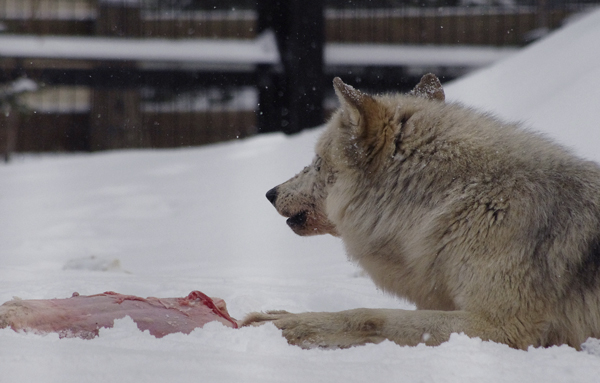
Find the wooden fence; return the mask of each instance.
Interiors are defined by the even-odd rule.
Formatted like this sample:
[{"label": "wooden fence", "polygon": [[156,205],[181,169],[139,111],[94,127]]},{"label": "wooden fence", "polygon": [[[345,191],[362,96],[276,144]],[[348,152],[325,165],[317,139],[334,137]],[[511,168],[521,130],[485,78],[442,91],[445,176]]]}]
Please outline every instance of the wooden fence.
[{"label": "wooden fence", "polygon": [[535,7],[517,7],[506,9],[489,9],[483,12],[481,8],[450,8],[418,10],[411,9],[389,10],[327,10],[326,15],[326,42],[345,42],[407,44],[519,46],[531,41],[530,33],[540,28],[556,29],[571,11],[567,8],[550,9],[545,12],[545,17],[540,18],[540,9]]},{"label": "wooden fence", "polygon": [[[348,42],[406,44],[485,45],[501,46],[512,45],[523,45],[530,40],[529,33],[541,27],[554,29],[560,25],[566,17],[580,8],[566,7],[547,10],[542,18],[538,7],[517,7],[504,10],[473,8],[447,8],[439,10],[389,9],[372,10],[364,9],[340,10],[328,9],[325,13],[325,42]],[[135,22],[134,36],[170,38],[255,38],[256,32],[257,12],[246,10],[235,12],[199,12],[187,17],[162,17],[153,14],[141,15],[139,21]],[[2,20],[6,30],[16,34],[46,34],[88,36],[96,34],[96,19],[68,20],[58,20],[29,18],[27,19],[8,19]]]}]

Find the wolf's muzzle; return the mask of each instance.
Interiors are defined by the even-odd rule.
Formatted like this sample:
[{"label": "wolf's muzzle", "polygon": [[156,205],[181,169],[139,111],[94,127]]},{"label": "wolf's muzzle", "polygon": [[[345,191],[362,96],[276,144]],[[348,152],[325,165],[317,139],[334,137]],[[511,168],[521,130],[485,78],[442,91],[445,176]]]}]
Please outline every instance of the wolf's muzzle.
[{"label": "wolf's muzzle", "polygon": [[277,198],[277,187],[275,187],[271,189],[266,193],[266,197],[271,203],[271,204],[275,205],[275,202]]},{"label": "wolf's muzzle", "polygon": [[302,211],[287,219],[286,222],[290,228],[294,229],[295,228],[302,228],[306,225],[308,213],[306,211]]}]

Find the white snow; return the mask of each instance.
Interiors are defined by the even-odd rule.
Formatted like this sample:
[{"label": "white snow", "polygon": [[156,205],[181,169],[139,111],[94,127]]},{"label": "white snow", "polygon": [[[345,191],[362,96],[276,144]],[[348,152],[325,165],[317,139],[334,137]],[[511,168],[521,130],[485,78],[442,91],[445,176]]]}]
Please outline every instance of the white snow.
[{"label": "white snow", "polygon": [[[273,31],[266,31],[253,40],[245,39],[132,39],[97,37],[35,36],[25,35],[0,35],[0,56],[29,58],[108,60],[130,60],[141,61],[145,67],[167,63],[210,65],[218,69],[220,65],[237,65],[278,64],[280,60]],[[326,65],[361,65],[378,66],[385,65],[408,66],[420,66],[481,67],[507,57],[515,53],[515,48],[452,46],[413,46],[409,45],[328,43],[324,48],[324,58]]]},{"label": "white snow", "polygon": [[410,45],[371,44],[330,43],[325,45],[324,58],[327,65],[338,65],[395,66],[416,66],[467,67],[471,68],[485,66],[510,56],[516,52],[516,48],[505,48],[474,46],[446,46]]},{"label": "white snow", "polygon": [[[289,138],[277,133],[210,147],[172,150],[127,150],[93,154],[17,156],[14,162],[0,167],[0,303],[12,299],[67,298],[74,292],[90,294],[111,290],[126,294],[166,297],[183,296],[195,289],[225,299],[232,315],[240,319],[248,311],[272,309],[299,311],[332,311],[361,307],[410,308],[409,304],[383,294],[346,259],[340,241],[331,237],[299,237],[292,233],[263,196],[268,189],[293,175],[309,162],[319,129]],[[176,334],[159,339],[138,331],[128,317],[93,340],[70,339],[0,330],[0,382],[155,382],[174,381],[257,382],[359,382],[372,381],[423,382],[597,382],[600,375],[600,341],[589,339],[582,352],[566,346],[518,351],[504,345],[456,335],[439,347],[401,347],[389,342],[344,350],[304,350],[288,345],[273,325],[235,330],[213,323],[188,335]],[[591,150],[599,141],[600,109],[597,105],[600,76],[597,43],[600,39],[600,12],[596,12],[503,62],[447,87],[448,97],[507,117],[526,120],[534,129],[542,129],[595,160],[600,160],[600,152]]]},{"label": "white snow", "polygon": [[29,79],[25,78],[20,78],[11,83],[9,88],[11,93],[16,94],[26,92],[32,92],[38,89],[38,88],[37,84],[33,81]]},{"label": "white snow", "polygon": [[69,59],[106,60],[134,60],[150,62],[170,62],[221,65],[262,64],[278,64],[280,60],[276,45],[274,33],[267,31],[254,39],[158,39],[132,39],[97,37],[33,36],[29,35],[8,35],[0,36],[0,56],[10,57],[31,58]]}]

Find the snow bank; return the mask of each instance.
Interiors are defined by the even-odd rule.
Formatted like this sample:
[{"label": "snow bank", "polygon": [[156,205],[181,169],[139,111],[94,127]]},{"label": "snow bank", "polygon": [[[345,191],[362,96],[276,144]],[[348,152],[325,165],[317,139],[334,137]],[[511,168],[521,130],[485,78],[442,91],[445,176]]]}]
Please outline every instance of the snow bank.
[{"label": "snow bank", "polygon": [[600,35],[600,11],[597,10],[566,26],[559,31],[511,56],[491,67],[468,75],[447,86],[447,100],[454,100],[491,112],[505,119],[522,121],[533,129],[545,132],[571,148],[581,155],[596,160],[600,160],[598,145],[600,141],[600,109],[597,104],[600,99],[600,51],[599,47]]},{"label": "snow bank", "polygon": [[288,346],[274,326],[270,325],[258,328],[231,330],[219,324],[209,325],[188,335],[173,334],[159,340],[146,333],[138,332],[132,319],[126,318],[118,321],[114,329],[103,331],[97,340],[60,339],[52,335],[44,337],[8,333],[3,336],[3,344],[9,341],[13,348],[0,348],[0,360],[7,363],[22,365],[25,354],[31,364],[28,369],[3,369],[3,381],[55,381],[80,383],[102,381],[138,382],[171,381],[236,382],[356,382],[379,381],[412,382],[421,381],[444,382],[566,382],[592,382],[597,380],[599,357],[579,353],[565,346],[542,350],[516,351],[502,345],[469,338],[463,335],[453,335],[450,342],[435,348],[420,346],[412,348],[398,346],[390,342],[345,350],[328,351],[316,349],[307,351]]}]

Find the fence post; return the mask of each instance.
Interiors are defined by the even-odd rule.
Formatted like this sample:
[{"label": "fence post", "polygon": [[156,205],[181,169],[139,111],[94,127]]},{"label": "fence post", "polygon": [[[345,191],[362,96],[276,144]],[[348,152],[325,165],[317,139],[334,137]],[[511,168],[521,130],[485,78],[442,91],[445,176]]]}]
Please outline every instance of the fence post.
[{"label": "fence post", "polygon": [[537,7],[536,28],[542,30],[549,28],[549,5],[547,0],[537,0]]},{"label": "fence post", "polygon": [[272,67],[270,73],[264,68],[259,68],[259,131],[263,132],[268,131],[281,130],[288,134],[296,133],[307,127],[312,127],[323,123],[323,56],[324,34],[324,9],[323,2],[319,0],[290,0],[286,1],[266,0],[258,3],[259,20],[258,27],[259,32],[269,28],[275,32],[283,68],[283,76],[278,76]]},{"label": "fence post", "polygon": [[19,111],[15,108],[11,108],[13,109],[8,112],[3,114],[0,118],[0,141],[3,145],[3,156],[5,162],[9,162],[12,154],[16,151],[17,132],[20,121]]},{"label": "fence post", "polygon": [[[150,145],[148,133],[142,126],[142,118],[140,108],[140,95],[138,89],[110,89],[97,87],[92,90],[89,146],[91,150],[99,150],[123,148],[148,147]],[[96,26],[96,35],[110,37],[139,37],[141,29],[140,2],[132,0],[98,0]],[[106,61],[98,64],[97,69],[107,71],[127,71],[133,68],[134,63],[123,61]]]},{"label": "fence post", "polygon": [[283,59],[287,74],[288,83],[290,118],[290,124],[284,131],[288,133],[295,133],[305,128],[319,125],[323,123],[323,58],[324,32],[324,8],[322,0],[294,0],[288,2],[289,10],[290,31],[287,49]]},{"label": "fence post", "polygon": [[[258,102],[257,120],[258,130],[261,133],[281,131],[287,123],[287,119],[283,116],[285,108],[287,104],[284,83],[284,77],[281,68],[270,65],[258,65],[256,75],[256,85],[259,91]],[[281,35],[286,23],[283,7],[284,2],[275,0],[261,0],[256,3],[256,9],[258,14],[257,27],[258,34],[262,33],[268,30],[272,30],[276,35],[278,49],[281,55],[282,50],[281,43]]]}]

